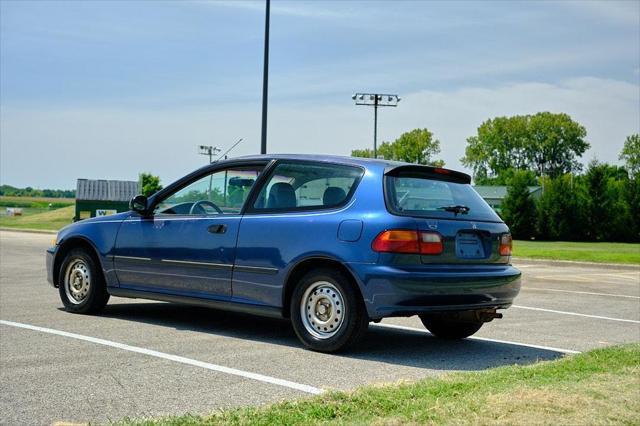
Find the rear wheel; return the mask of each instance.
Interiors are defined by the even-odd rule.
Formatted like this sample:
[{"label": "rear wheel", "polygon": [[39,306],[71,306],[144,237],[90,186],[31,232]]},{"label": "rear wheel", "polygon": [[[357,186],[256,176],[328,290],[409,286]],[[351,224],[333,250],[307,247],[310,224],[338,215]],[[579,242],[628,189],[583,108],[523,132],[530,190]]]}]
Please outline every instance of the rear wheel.
[{"label": "rear wheel", "polygon": [[455,321],[437,316],[420,315],[420,318],[424,326],[434,335],[439,338],[448,339],[463,339],[476,333],[482,326],[484,322],[467,322]]},{"label": "rear wheel", "polygon": [[61,265],[59,276],[59,294],[66,311],[76,313],[88,314],[100,312],[108,302],[109,296],[106,290],[106,286],[104,278],[98,264],[91,255],[81,248],[69,250]]},{"label": "rear wheel", "polygon": [[336,271],[328,269],[319,269],[311,272],[304,276],[295,289],[291,300],[290,309],[292,324],[297,336],[305,346],[313,350],[323,352],[334,352],[345,349],[360,340],[367,330],[369,320],[360,296],[344,275]]}]

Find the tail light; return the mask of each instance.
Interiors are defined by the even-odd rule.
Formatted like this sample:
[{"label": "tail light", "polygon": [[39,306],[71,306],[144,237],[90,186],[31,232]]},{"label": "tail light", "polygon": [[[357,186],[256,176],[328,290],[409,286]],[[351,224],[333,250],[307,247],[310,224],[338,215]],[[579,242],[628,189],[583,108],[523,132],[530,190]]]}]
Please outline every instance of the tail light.
[{"label": "tail light", "polygon": [[512,253],[512,238],[511,234],[503,234],[500,239],[499,254],[502,256],[510,256]]},{"label": "tail light", "polygon": [[440,234],[435,232],[418,232],[421,238],[420,243],[420,253],[428,255],[437,255],[443,253],[443,243],[442,238]]},{"label": "tail light", "polygon": [[374,240],[372,244],[372,249],[377,252],[405,253],[412,254],[437,255],[443,253],[443,245],[442,236],[438,233],[434,232],[405,230],[387,230],[379,234]]}]

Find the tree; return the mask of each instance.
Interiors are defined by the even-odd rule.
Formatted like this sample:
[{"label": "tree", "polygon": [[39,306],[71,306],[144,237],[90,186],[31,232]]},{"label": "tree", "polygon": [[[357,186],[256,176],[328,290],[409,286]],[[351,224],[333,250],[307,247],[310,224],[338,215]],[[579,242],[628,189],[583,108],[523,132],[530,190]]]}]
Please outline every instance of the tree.
[{"label": "tree", "polygon": [[534,235],[535,229],[536,206],[529,192],[529,187],[531,176],[527,171],[517,171],[511,177],[507,191],[507,195],[504,200],[502,206],[502,215],[505,221],[508,225],[514,237],[520,239],[529,239]]},{"label": "tree", "polygon": [[579,195],[579,191],[575,190],[574,176],[569,174],[553,178],[543,178],[543,185],[544,191],[538,202],[536,226],[537,236],[543,239],[571,241],[582,239],[585,221],[583,204]]},{"label": "tree", "polygon": [[522,179],[526,177],[528,187],[529,186],[538,186],[538,179],[533,171],[528,170],[514,169],[506,169],[497,176],[493,177],[475,177],[475,185],[500,186],[509,186],[511,180],[516,174],[520,174]]},{"label": "tree", "polygon": [[373,158],[373,150],[371,149],[356,149],[351,151],[351,157],[369,158]]},{"label": "tree", "polygon": [[585,141],[586,129],[565,113],[556,114],[548,112],[541,112],[534,115],[502,117],[487,120],[478,128],[477,135],[468,138],[464,157],[460,160],[464,165],[473,169],[475,179],[495,178],[508,169],[531,170],[538,176],[544,175],[554,177],[581,170],[581,165],[577,159],[591,146]]},{"label": "tree", "polygon": [[630,224],[627,230],[627,236],[629,241],[640,242],[640,222],[637,218],[640,211],[640,180],[638,173],[634,179],[627,180],[624,187],[622,196],[629,212],[630,218]]},{"label": "tree", "polygon": [[640,134],[634,134],[627,137],[622,150],[619,156],[619,159],[625,161],[625,166],[633,179],[637,178],[640,171]]},{"label": "tree", "polygon": [[[440,152],[440,142],[433,138],[433,134],[427,128],[422,129],[417,129],[401,134],[400,137],[393,142],[383,142],[379,147],[378,154],[388,160],[402,161],[416,164],[433,165],[440,167],[444,166],[444,161],[432,158]],[[357,149],[352,151],[352,156],[369,158],[373,157],[373,152],[369,149]]]},{"label": "tree", "polygon": [[160,178],[151,174],[151,173],[144,172],[140,174],[140,185],[142,189],[142,195],[149,196],[162,189],[163,188],[160,182]]},{"label": "tree", "polygon": [[477,135],[467,139],[467,146],[465,150],[465,156],[461,160],[463,164],[473,169],[475,180],[496,177],[502,172],[509,169],[528,169],[529,161],[525,154],[527,127],[527,116],[515,116],[513,117],[499,117],[485,121],[477,130]]},{"label": "tree", "polygon": [[589,164],[585,177],[586,188],[588,196],[587,205],[587,234],[590,239],[599,240],[605,239],[608,234],[613,213],[612,210],[612,201],[609,195],[607,185],[608,181],[607,164],[600,164],[597,160],[593,160]]}]

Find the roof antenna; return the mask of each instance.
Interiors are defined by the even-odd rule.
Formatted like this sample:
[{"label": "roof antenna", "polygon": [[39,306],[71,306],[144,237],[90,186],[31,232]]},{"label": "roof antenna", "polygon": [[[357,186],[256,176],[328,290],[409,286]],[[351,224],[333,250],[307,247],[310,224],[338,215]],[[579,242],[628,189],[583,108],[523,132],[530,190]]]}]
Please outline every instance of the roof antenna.
[{"label": "roof antenna", "polygon": [[227,154],[233,149],[241,142],[243,141],[243,138],[240,138],[236,143],[232,145],[229,149],[219,156],[217,160],[215,162],[221,161],[220,160],[221,158],[226,159]]}]

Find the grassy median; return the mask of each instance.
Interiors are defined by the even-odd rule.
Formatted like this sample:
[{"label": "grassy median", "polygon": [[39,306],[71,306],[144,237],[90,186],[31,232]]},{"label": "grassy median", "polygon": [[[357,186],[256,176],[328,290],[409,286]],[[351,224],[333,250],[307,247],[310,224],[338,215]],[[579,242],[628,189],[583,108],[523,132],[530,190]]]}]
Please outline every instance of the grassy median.
[{"label": "grassy median", "polygon": [[284,402],[268,406],[244,408],[222,411],[207,417],[189,415],[145,420],[122,420],[119,425],[188,425],[257,424],[261,425],[284,424],[319,424],[331,422],[341,424],[380,424],[393,425],[427,423],[458,424],[602,424],[606,423],[627,424],[640,424],[640,343],[596,350],[554,361],[542,362],[533,365],[502,367],[481,372],[449,374],[437,379],[427,379],[414,383],[364,387],[351,393],[334,392],[314,398]]},{"label": "grassy median", "polygon": [[52,230],[56,231],[71,223],[75,212],[75,206],[64,207],[51,210],[27,211],[21,216],[0,216],[0,227],[19,229]]},{"label": "grassy median", "polygon": [[517,257],[558,260],[583,261],[607,263],[640,264],[640,244],[628,243],[590,242],[534,241],[516,240],[513,244],[513,255]]}]

